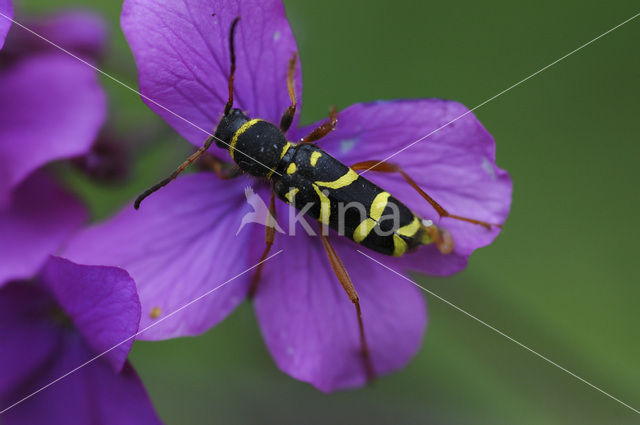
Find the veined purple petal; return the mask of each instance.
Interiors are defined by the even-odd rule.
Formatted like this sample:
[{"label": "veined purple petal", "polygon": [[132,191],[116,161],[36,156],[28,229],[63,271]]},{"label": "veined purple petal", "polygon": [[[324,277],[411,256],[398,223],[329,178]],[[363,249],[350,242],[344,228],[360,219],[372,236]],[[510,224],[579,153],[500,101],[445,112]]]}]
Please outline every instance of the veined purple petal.
[{"label": "veined purple petal", "polygon": [[31,33],[21,28],[12,31],[8,38],[3,55],[9,55],[14,59],[47,51],[60,52],[52,43],[86,59],[97,60],[106,49],[109,31],[105,22],[99,15],[88,10],[68,10],[55,15],[42,18],[22,20],[24,25],[51,42],[50,43]]},{"label": "veined purple petal", "polygon": [[12,22],[9,20],[13,18],[13,9],[12,5],[11,0],[0,0],[0,13],[6,16],[0,16],[0,49],[2,49],[6,37]]},{"label": "veined purple petal", "polygon": [[42,271],[41,281],[52,293],[65,314],[72,322],[93,352],[97,354],[110,350],[103,358],[109,362],[117,373],[122,369],[134,339],[127,340],[137,332],[140,319],[140,306],[134,281],[124,270],[113,267],[79,265],[58,257],[51,257]]},{"label": "veined purple petal", "polygon": [[[139,72],[139,81],[142,94],[202,129],[197,128],[147,99],[142,99],[191,143],[199,147],[208,136],[204,131],[212,133],[221,118],[228,95],[228,81],[230,65],[229,33],[232,20],[237,16],[242,17],[237,28],[235,41],[237,60],[234,90],[235,107],[245,110],[252,116],[279,123],[281,116],[290,103],[287,91],[286,77],[288,62],[297,49],[281,0],[125,0],[120,23],[136,60]],[[296,76],[296,91],[300,103],[302,93],[301,72],[299,66]]]},{"label": "veined purple petal", "polygon": [[[136,282],[142,306],[141,330],[154,323],[156,319],[164,317],[247,269],[249,265],[246,250],[253,229],[244,229],[236,236],[242,217],[248,210],[243,193],[243,185],[247,185],[246,179],[221,180],[211,173],[199,173],[181,177],[145,200],[137,212],[130,204],[113,219],[83,231],[71,241],[64,256],[80,263],[118,266],[127,270]],[[163,339],[202,333],[222,320],[245,298],[251,273],[246,273],[163,322],[139,335],[139,339]]]},{"label": "veined purple petal", "polygon": [[[265,264],[262,279],[259,284],[254,302],[254,307],[266,344],[280,369],[297,379],[308,382],[325,392],[361,386],[366,383],[366,373],[360,351],[361,347],[355,308],[333,272],[318,236],[308,236],[299,226],[294,237],[277,234],[273,250],[284,249],[283,253]],[[404,367],[419,348],[427,321],[424,299],[416,288],[396,275],[383,269],[371,270],[376,265],[355,251],[357,245],[343,238],[331,236],[332,243],[345,266],[359,295],[366,336],[376,377]],[[286,217],[285,206],[279,209],[280,217]]]},{"label": "veined purple petal", "polygon": [[[35,378],[46,366],[47,361],[59,351],[62,341],[62,336],[56,324],[51,320],[57,306],[51,297],[36,285],[14,282],[0,289],[0,348],[0,362],[2,369],[0,376],[0,400],[7,400],[15,389],[23,383]],[[0,405],[0,410],[5,407]]]},{"label": "veined purple petal", "polygon": [[73,231],[77,230],[86,218],[86,211],[76,199],[60,187],[50,178],[42,173],[35,173],[13,191],[8,207],[0,209],[0,264],[0,286],[10,280],[28,278],[34,275],[44,263],[50,254],[57,252],[63,242],[67,240]]},{"label": "veined purple petal", "polygon": [[[512,184],[507,172],[497,167],[495,161],[495,144],[493,138],[467,108],[456,102],[437,99],[426,99],[355,104],[340,112],[336,130],[321,140],[320,146],[348,165],[362,161],[383,160],[421,138],[435,132],[392,158],[388,161],[400,165],[418,184],[425,191],[450,213],[492,223],[503,224],[510,209]],[[380,185],[422,217],[433,221],[452,232],[456,250],[450,255],[441,255],[434,246],[423,247],[416,252],[393,260],[395,264],[430,274],[445,275],[457,272],[464,267],[469,256],[475,249],[490,244],[500,231],[496,226],[490,230],[478,225],[447,218],[440,219],[436,211],[397,174],[386,174],[370,171],[363,176]],[[308,128],[297,130],[296,136],[304,135],[317,123]],[[453,120],[456,121],[441,129],[437,130]]]},{"label": "veined purple petal", "polygon": [[[121,373],[115,373],[108,363],[98,359],[70,375],[6,412],[3,416],[3,422],[8,425],[37,424],[83,425],[87,424],[104,425],[120,424],[143,425],[161,423],[154,411],[152,405],[140,380],[130,364],[126,363]],[[51,382],[95,356],[77,332],[67,332],[62,335],[64,348],[52,361],[48,368],[17,392],[23,397]],[[17,400],[2,400],[4,404],[15,402]]]},{"label": "veined purple petal", "polygon": [[[59,159],[73,157],[87,152],[105,118],[106,108],[106,98],[93,70],[75,59],[58,54],[42,54],[22,61],[0,74],[0,161],[6,169],[6,173],[10,186],[15,186],[34,170],[48,162]],[[0,193],[0,199],[7,196]]]}]

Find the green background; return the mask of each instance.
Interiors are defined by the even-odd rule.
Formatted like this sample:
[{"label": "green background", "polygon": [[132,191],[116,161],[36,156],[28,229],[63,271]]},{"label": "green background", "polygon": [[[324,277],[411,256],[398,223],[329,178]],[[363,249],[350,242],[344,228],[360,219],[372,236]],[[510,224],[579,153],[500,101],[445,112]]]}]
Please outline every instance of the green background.
[{"label": "green background", "polygon": [[[640,17],[475,111],[497,141],[498,164],[510,172],[514,182],[513,208],[504,230],[494,244],[475,253],[466,271],[447,279],[416,277],[422,285],[634,407],[640,409],[640,349],[637,306],[640,293],[637,259],[639,233],[638,158],[640,151],[640,54]],[[245,304],[222,324],[202,336],[157,343],[136,342],[131,359],[143,379],[159,413],[168,424],[324,424],[328,423],[531,424],[640,424],[639,415],[428,294],[430,323],[422,349],[407,368],[364,389],[326,395],[279,372],[264,346],[250,306]],[[289,0],[284,2],[299,46],[304,74],[303,124],[323,118],[330,103],[341,108],[359,101],[412,97],[440,97],[458,100],[472,108],[640,11],[637,1],[611,2],[559,1],[477,1]],[[154,136],[152,144],[138,144],[138,157],[131,181],[122,187],[99,187],[70,172],[66,177],[90,203],[95,219],[106,217],[143,188],[165,175],[190,148],[149,111],[135,94],[103,78],[111,103],[110,125],[123,137]],[[74,4],[102,11],[112,30],[111,50],[102,68],[135,87],[137,71],[118,25],[120,2],[30,0],[22,2],[28,13],[43,13]]]}]

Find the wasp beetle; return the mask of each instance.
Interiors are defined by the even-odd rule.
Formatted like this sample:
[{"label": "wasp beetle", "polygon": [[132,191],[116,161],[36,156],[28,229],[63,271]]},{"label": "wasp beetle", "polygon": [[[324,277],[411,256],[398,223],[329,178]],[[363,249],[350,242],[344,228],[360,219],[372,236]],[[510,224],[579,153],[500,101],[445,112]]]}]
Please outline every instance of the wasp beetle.
[{"label": "wasp beetle", "polygon": [[[367,248],[386,255],[400,256],[422,245],[433,244],[444,254],[452,252],[454,242],[448,232],[428,220],[423,220],[385,190],[358,174],[356,170],[398,173],[443,217],[449,217],[490,228],[497,225],[450,214],[416,184],[398,165],[372,160],[346,166],[313,143],[335,129],[338,118],[336,110],[332,108],[329,120],[295,143],[287,140],[285,134],[291,125],[296,112],[297,104],[294,83],[297,54],[290,60],[287,75],[287,86],[291,104],[284,113],[278,126],[264,120],[251,118],[239,109],[233,108],[233,87],[235,66],[234,33],[240,17],[236,17],[231,25],[229,40],[231,63],[229,81],[229,96],[223,115],[213,135],[170,176],[136,198],[134,205],[137,210],[142,200],[174,179],[187,167],[203,155],[215,141],[217,146],[228,150],[235,163],[235,172],[225,174],[219,160],[212,160],[214,171],[223,178],[233,177],[243,172],[268,181],[272,187],[269,211],[275,218],[275,196],[300,210],[306,207],[305,213],[323,224]],[[358,296],[344,266],[331,245],[325,232],[320,237],[332,268],[356,308],[364,363],[369,377],[373,377],[373,371],[365,338]],[[275,236],[275,228],[268,226],[266,230],[266,246],[250,287],[250,296],[255,293],[263,262],[267,257]],[[338,214],[339,205],[360,204],[366,210],[364,216],[358,211],[343,210],[344,214]],[[392,214],[394,220],[380,220]]]}]

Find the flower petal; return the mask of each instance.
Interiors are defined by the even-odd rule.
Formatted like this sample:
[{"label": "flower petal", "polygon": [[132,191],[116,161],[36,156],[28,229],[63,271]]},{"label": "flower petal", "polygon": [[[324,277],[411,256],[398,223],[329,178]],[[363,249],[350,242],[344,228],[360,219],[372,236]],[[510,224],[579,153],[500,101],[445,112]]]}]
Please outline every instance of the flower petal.
[{"label": "flower petal", "polygon": [[[93,70],[75,59],[57,54],[42,54],[22,61],[0,75],[0,162],[6,168],[10,186],[15,186],[34,170],[50,161],[80,155],[88,151],[98,132],[105,118],[106,108],[106,98]],[[4,196],[0,192],[0,199]]]},{"label": "flower petal", "polygon": [[[229,33],[232,20],[238,16],[242,17],[237,28],[235,41],[237,61],[234,89],[234,106],[256,117],[279,123],[281,116],[290,103],[287,91],[286,77],[288,62],[297,49],[296,44],[280,0],[125,0],[120,23],[138,65],[140,89],[148,106],[162,117],[184,137],[198,147],[208,136],[207,132],[213,132],[221,117],[228,95],[228,79],[230,66]],[[301,72],[298,66],[296,81],[297,101],[301,101]]]},{"label": "flower petal", "polygon": [[[330,391],[361,386],[366,383],[366,375],[360,351],[361,347],[355,309],[332,270],[319,239],[298,231],[295,237],[277,234],[273,250],[284,249],[283,254],[266,263],[254,302],[255,311],[267,346],[280,369],[297,379],[308,382],[323,391]],[[403,367],[419,349],[426,324],[426,310],[423,297],[414,286],[394,274],[383,269],[374,268],[370,260],[355,251],[356,245],[344,238],[332,237],[332,243],[347,269],[359,294],[366,336],[376,376],[386,374]]]},{"label": "flower petal", "polygon": [[[466,107],[456,102],[437,99],[425,99],[355,104],[340,112],[337,129],[319,142],[321,147],[348,165],[362,161],[383,160],[424,136],[428,137],[394,156],[389,162],[400,165],[422,188],[450,213],[492,223],[503,224],[509,212],[512,186],[509,174],[495,165],[495,144],[493,138]],[[399,265],[431,274],[444,275],[454,273],[464,268],[469,255],[477,248],[490,244],[500,231],[497,227],[489,230],[481,226],[449,218],[440,219],[436,211],[397,174],[386,174],[370,171],[363,175],[387,190],[421,216],[432,220],[450,231],[455,243],[455,252],[449,255],[441,255],[434,246],[423,247],[418,252],[406,255],[397,261]],[[298,130],[296,136],[304,135],[315,126]],[[439,128],[454,120],[448,127]]]},{"label": "flower petal", "polygon": [[12,22],[10,21],[13,17],[13,9],[12,4],[10,0],[0,0],[0,11],[4,16],[0,16],[0,49],[2,49],[6,37]]},{"label": "flower petal", "polygon": [[[211,173],[199,173],[181,177],[145,200],[137,212],[130,204],[113,219],[83,231],[70,243],[64,256],[83,264],[113,265],[126,269],[136,282],[142,306],[141,330],[152,324],[156,318],[168,315],[248,268],[247,242],[251,234],[251,230],[244,230],[235,236],[243,214],[248,211],[242,195],[242,186],[248,184],[244,178],[221,181]],[[244,299],[251,274],[247,273],[181,311],[168,320],[149,329],[140,335],[140,339],[163,339],[202,333],[223,319]]]},{"label": "flower petal", "polygon": [[[115,373],[107,362],[97,359],[37,394],[9,410],[3,416],[3,422],[8,425],[19,424],[55,424],[75,425],[94,424],[99,425],[124,424],[161,424],[139,378],[128,362],[121,373]],[[12,403],[40,388],[72,370],[93,357],[92,353],[85,345],[81,337],[75,332],[65,334],[64,348],[47,371],[14,393],[10,399],[3,400],[4,404]]]},{"label": "flower petal", "polygon": [[52,293],[65,314],[73,323],[95,355],[108,351],[104,357],[112,366],[116,372],[121,371],[134,339],[127,340],[137,332],[140,319],[140,306],[134,281],[124,270],[113,267],[79,265],[58,257],[51,257],[43,268],[41,280]]},{"label": "flower petal", "polygon": [[105,22],[99,15],[88,10],[80,10],[76,9],[62,12],[55,15],[42,18],[23,20],[24,25],[40,35],[47,41],[35,36],[29,32],[21,29],[10,33],[3,55],[10,55],[12,59],[47,51],[60,52],[52,43],[87,59],[97,60],[106,49],[109,31]]},{"label": "flower petal", "polygon": [[[53,315],[56,305],[53,299],[41,288],[35,285],[14,282],[0,289],[0,340],[2,344],[0,348],[0,362],[2,369],[0,376],[0,399],[10,398],[10,392],[23,383],[37,375],[46,364],[47,360],[56,353],[62,340],[62,334],[50,319]],[[5,407],[0,405],[0,410]]]},{"label": "flower petal", "polygon": [[57,252],[61,245],[86,220],[86,212],[80,203],[73,197],[61,188],[51,179],[42,173],[35,173],[14,190],[8,207],[0,210],[0,268],[0,287],[9,280],[27,278],[34,275],[44,263],[50,254]]}]

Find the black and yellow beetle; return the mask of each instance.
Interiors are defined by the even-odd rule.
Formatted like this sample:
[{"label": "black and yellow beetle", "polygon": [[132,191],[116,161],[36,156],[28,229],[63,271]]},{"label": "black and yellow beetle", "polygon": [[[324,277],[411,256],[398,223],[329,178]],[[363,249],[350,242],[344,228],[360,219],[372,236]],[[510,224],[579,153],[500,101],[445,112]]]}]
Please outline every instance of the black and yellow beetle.
[{"label": "black and yellow beetle", "polygon": [[[435,208],[440,215],[469,222],[489,228],[496,225],[450,214],[418,186],[398,165],[372,160],[347,166],[324,151],[314,143],[334,129],[338,118],[335,109],[331,110],[330,119],[296,143],[287,140],[285,135],[295,116],[297,105],[294,84],[297,54],[290,60],[287,76],[287,84],[291,104],[284,113],[278,126],[262,119],[251,119],[243,111],[233,108],[233,87],[235,67],[234,35],[239,18],[235,18],[231,26],[229,44],[231,60],[229,83],[229,98],[214,134],[169,177],[146,191],[136,199],[134,205],[137,210],[142,200],[174,179],[187,167],[204,154],[215,141],[217,146],[228,150],[238,170],[268,181],[272,186],[269,211],[275,217],[275,196],[342,235],[374,251],[387,255],[400,256],[422,245],[435,244],[443,254],[453,251],[453,241],[449,233],[428,220],[423,220],[389,193],[356,172],[361,169],[398,173]],[[358,296],[344,266],[331,245],[327,236],[324,232],[320,237],[333,270],[356,308],[359,326],[363,357],[368,375],[372,378],[373,372],[364,333]],[[254,274],[250,289],[250,296],[255,293],[263,262],[267,257],[275,236],[275,228],[266,227],[266,247]],[[225,177],[218,166],[216,173]],[[363,208],[348,208],[354,204]]]}]

